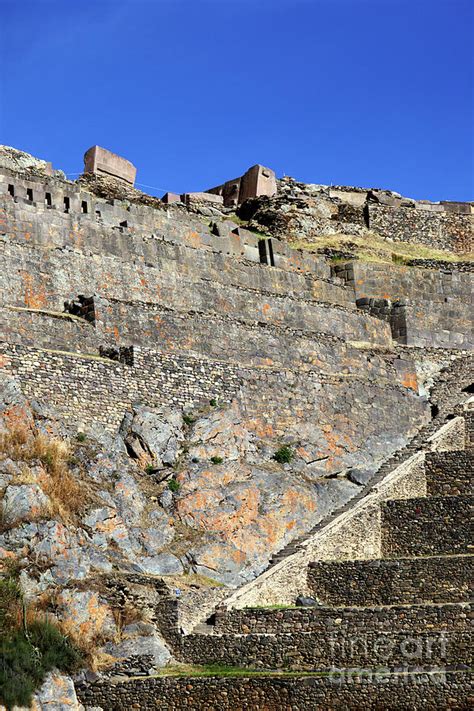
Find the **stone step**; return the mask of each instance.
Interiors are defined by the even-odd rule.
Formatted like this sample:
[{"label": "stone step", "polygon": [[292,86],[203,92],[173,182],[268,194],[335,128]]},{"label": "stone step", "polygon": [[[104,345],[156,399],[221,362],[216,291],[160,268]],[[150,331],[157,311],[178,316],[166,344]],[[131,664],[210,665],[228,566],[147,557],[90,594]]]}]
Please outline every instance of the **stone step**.
[{"label": "stone step", "polygon": [[226,634],[213,636],[193,634],[182,637],[180,649],[175,649],[174,654],[182,663],[203,666],[233,666],[237,662],[240,667],[271,670],[278,669],[307,670],[371,666],[400,667],[428,664],[443,666],[455,664],[470,664],[472,660],[472,636],[466,627],[460,630],[432,630],[425,632],[404,631],[382,633],[378,630],[358,628],[353,633],[343,630],[332,629],[325,632],[299,632],[280,634],[248,634],[244,635]]},{"label": "stone step", "polygon": [[474,571],[474,557],[467,555],[415,558],[363,560],[337,562],[333,561],[322,561],[311,563],[308,567],[308,585],[312,596],[319,600],[324,606],[356,606],[369,607],[386,605],[461,602],[469,602]]},{"label": "stone step", "polygon": [[466,494],[472,494],[474,475],[474,450],[469,450],[440,452],[430,452],[426,454],[425,461],[425,469],[427,485],[427,493],[431,496],[456,496]]},{"label": "stone step", "polygon": [[472,552],[471,517],[474,496],[467,495],[446,497],[419,497],[410,499],[385,501],[381,506],[382,522],[382,556],[387,557],[397,557],[459,554]]},{"label": "stone step", "polygon": [[[373,607],[326,607],[322,606],[291,608],[252,608],[221,610],[215,613],[214,630],[216,634],[268,634],[306,632],[317,632],[321,634],[336,632],[352,635],[369,630],[381,633],[404,631],[409,632],[419,632],[464,629],[474,617],[474,611],[469,603],[456,603],[436,604],[383,606]],[[192,631],[202,633],[196,628]]]}]

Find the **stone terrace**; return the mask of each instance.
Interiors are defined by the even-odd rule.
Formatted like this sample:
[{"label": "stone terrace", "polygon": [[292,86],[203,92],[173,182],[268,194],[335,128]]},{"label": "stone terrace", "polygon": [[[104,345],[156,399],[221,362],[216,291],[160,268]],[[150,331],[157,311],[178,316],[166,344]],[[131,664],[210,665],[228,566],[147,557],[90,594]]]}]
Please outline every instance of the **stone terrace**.
[{"label": "stone terrace", "polygon": [[[370,708],[469,709],[469,692],[464,671],[472,662],[471,608],[469,602],[473,560],[465,516],[457,514],[470,500],[465,468],[472,468],[474,451],[470,440],[473,414],[468,411],[434,437],[422,471],[425,496],[381,501],[380,508],[381,557],[368,560],[329,560],[310,563],[307,570],[307,591],[316,599],[312,607],[218,609],[206,625],[185,636],[180,635],[178,602],[169,599],[168,626],[163,629],[179,661],[200,665],[238,665],[267,673],[258,677],[221,679],[217,677],[192,679],[164,678],[107,682],[79,689],[83,702],[99,704],[107,711],[138,700],[141,708],[150,709],[166,688],[167,708],[180,709],[189,705],[200,708],[218,698],[220,708],[229,709],[244,700],[255,703],[241,708],[278,708],[351,709]],[[435,526],[442,514],[450,534],[451,550],[443,538],[434,536],[427,555],[424,511]],[[404,531],[412,545],[397,544],[397,533]],[[441,470],[443,491],[438,495],[435,472]],[[460,554],[453,543],[460,538],[466,541]],[[396,689],[396,701],[386,696],[387,689]],[[420,479],[420,470],[407,475]],[[461,435],[466,448],[458,450]],[[270,676],[279,669],[279,677]]]}]

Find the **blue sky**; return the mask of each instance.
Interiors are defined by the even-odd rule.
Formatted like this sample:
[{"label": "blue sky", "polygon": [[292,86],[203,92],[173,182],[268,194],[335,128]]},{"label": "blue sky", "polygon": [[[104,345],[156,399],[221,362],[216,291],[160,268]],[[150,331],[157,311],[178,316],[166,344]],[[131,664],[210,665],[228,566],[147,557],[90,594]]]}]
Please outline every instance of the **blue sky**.
[{"label": "blue sky", "polygon": [[138,168],[137,182],[158,188],[149,192],[200,190],[236,176],[258,162],[307,182],[386,187],[416,198],[473,200],[473,2],[469,0],[80,0],[73,2],[54,0],[0,0],[0,143],[12,145],[49,160],[69,173],[81,172],[83,151],[97,143],[130,159]]}]

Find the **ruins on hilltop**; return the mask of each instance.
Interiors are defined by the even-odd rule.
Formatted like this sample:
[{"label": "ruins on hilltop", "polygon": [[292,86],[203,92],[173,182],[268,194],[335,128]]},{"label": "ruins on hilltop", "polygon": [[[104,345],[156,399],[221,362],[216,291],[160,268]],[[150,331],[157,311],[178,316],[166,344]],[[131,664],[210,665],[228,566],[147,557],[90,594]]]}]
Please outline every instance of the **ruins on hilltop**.
[{"label": "ruins on hilltop", "polygon": [[[61,631],[108,662],[99,671],[81,670],[52,682],[67,688],[72,703],[109,710],[211,708],[217,697],[221,708],[316,709],[468,708],[471,639],[468,624],[472,549],[468,524],[473,445],[473,203],[415,201],[388,190],[304,184],[259,165],[218,187],[157,198],[135,189],[136,166],[97,145],[86,151],[84,174],[73,182],[49,163],[9,147],[0,147],[0,430],[4,451],[0,453],[0,562],[14,562],[24,594],[42,601]],[[76,497],[61,497],[50,457],[28,455],[39,436],[66,443],[68,454],[60,466]],[[223,676],[204,672],[217,666],[241,669]],[[176,676],[162,672],[172,664],[182,669]]]}]

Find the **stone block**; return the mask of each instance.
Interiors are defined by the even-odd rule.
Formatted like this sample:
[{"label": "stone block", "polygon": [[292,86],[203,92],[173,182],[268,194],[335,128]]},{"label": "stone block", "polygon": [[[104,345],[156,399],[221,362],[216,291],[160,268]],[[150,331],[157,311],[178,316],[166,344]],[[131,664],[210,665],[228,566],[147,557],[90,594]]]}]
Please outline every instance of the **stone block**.
[{"label": "stone block", "polygon": [[103,175],[119,179],[131,185],[134,185],[136,174],[136,168],[131,162],[97,145],[88,149],[84,156],[84,172],[99,175]]},{"label": "stone block", "polygon": [[164,203],[168,204],[181,201],[181,195],[172,192],[168,192],[161,198]]},{"label": "stone block", "polygon": [[225,206],[234,207],[240,204],[249,198],[263,196],[273,196],[277,193],[276,176],[274,171],[261,165],[257,164],[248,169],[241,177],[227,181],[221,185],[210,189],[205,192],[221,196]]}]

